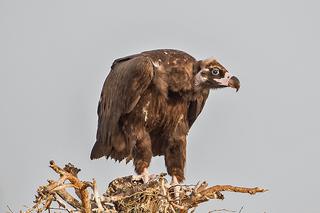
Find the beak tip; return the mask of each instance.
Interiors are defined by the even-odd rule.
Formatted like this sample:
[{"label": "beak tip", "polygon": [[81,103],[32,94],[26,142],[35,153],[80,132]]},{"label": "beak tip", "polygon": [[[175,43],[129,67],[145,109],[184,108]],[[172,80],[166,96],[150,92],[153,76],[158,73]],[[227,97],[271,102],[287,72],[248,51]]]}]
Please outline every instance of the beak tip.
[{"label": "beak tip", "polygon": [[234,76],[232,76],[229,83],[229,86],[236,89],[236,91],[237,93],[240,88],[240,82],[238,78]]}]

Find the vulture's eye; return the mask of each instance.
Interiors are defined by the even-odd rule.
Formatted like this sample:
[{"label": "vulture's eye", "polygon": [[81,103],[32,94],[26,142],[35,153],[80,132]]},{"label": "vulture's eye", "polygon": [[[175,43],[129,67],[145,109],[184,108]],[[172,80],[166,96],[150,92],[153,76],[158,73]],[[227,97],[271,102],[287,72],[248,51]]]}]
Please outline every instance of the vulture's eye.
[{"label": "vulture's eye", "polygon": [[214,67],[211,71],[212,75],[219,75],[220,71],[219,69],[215,68]]}]

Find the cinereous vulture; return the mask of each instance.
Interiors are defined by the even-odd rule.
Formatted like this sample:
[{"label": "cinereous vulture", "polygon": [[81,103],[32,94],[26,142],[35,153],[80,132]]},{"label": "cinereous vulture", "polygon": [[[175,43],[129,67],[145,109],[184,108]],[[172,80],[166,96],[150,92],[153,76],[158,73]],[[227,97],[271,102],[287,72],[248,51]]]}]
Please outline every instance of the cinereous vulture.
[{"label": "cinereous vulture", "polygon": [[98,125],[95,143],[91,152],[90,159],[96,159],[105,156],[121,161],[125,159],[129,162],[132,158],[136,173],[145,181],[149,180],[148,169],[152,156],[164,155],[167,171],[172,177],[172,184],[180,183],[185,179],[184,170],[186,159],[186,151],[187,135],[191,127],[201,112],[206,102],[210,89],[215,89],[229,87],[240,89],[240,83],[237,77],[233,76],[215,59],[211,58],[197,61],[194,57],[182,51],[170,49],[158,49],[117,59],[113,63],[103,86],[97,112],[98,116]]}]

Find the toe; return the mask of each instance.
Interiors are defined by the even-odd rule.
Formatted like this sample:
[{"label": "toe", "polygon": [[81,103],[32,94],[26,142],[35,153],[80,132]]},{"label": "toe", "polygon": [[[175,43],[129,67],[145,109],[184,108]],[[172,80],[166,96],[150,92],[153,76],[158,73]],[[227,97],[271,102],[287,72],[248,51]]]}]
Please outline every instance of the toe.
[{"label": "toe", "polygon": [[142,175],[142,179],[144,183],[148,183],[150,179],[149,176],[150,175]]}]

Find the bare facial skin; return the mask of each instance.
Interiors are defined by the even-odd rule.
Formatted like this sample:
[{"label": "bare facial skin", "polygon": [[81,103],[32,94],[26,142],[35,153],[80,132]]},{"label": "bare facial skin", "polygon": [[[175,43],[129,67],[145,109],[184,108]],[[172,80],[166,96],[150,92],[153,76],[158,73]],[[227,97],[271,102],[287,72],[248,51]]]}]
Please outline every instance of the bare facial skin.
[{"label": "bare facial skin", "polygon": [[203,61],[200,61],[200,68],[201,68],[195,77],[195,86],[198,87],[206,87],[212,89],[222,88],[227,87],[235,88],[237,92],[238,91],[240,87],[240,81],[236,77],[232,75],[215,59],[207,59]]}]

